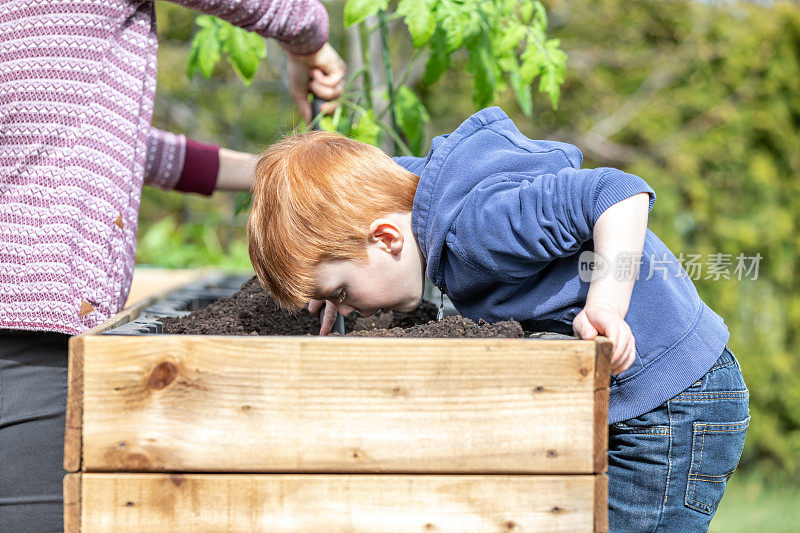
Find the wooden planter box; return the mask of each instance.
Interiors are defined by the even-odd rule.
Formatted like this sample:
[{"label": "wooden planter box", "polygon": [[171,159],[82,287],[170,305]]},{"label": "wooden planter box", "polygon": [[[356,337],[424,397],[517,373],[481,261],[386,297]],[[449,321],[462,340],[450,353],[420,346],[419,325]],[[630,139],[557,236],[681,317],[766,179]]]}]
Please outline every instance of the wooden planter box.
[{"label": "wooden planter box", "polygon": [[132,319],[157,298],[151,298],[70,342],[70,373],[65,452],[65,531],[155,532],[178,531],[358,532],[607,531],[606,447],[610,341],[511,339],[437,339],[182,336],[170,335],[126,336],[99,335],[102,330]]}]

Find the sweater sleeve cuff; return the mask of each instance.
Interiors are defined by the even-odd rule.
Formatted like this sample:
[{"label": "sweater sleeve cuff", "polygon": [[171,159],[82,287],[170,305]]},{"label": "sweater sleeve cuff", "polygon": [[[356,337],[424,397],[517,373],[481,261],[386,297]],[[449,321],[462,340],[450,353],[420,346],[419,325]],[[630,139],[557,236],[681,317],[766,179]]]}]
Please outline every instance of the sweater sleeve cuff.
[{"label": "sweater sleeve cuff", "polygon": [[146,165],[144,175],[144,183],[151,186],[167,190],[173,190],[179,178],[179,174],[184,162],[186,145],[186,140],[185,136],[157,129],[151,128],[148,135],[148,145]]},{"label": "sweater sleeve cuff", "polygon": [[219,146],[190,139],[186,139],[186,154],[184,164],[178,182],[175,187],[177,191],[198,193],[209,197],[215,189],[219,168]]},{"label": "sweater sleeve cuff", "polygon": [[652,208],[656,198],[654,190],[640,177],[614,169],[610,169],[602,173],[598,179],[594,192],[593,205],[593,213],[592,228],[606,209],[617,203],[640,193],[647,192],[650,196],[649,200],[648,213]]}]

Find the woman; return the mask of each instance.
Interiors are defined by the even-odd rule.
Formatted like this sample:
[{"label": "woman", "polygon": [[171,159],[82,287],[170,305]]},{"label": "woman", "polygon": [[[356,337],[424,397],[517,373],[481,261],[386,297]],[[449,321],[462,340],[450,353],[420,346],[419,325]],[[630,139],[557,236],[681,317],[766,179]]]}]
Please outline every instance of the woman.
[{"label": "woman", "polygon": [[[62,530],[62,461],[67,382],[67,338],[100,324],[124,307],[134,267],[137,220],[142,184],[210,195],[214,189],[248,189],[250,156],[150,128],[156,77],[157,38],[153,1],[114,0],[51,1],[45,0],[6,0],[0,4],[0,531],[58,531]],[[180,3],[278,41],[288,51],[290,89],[304,118],[309,119],[308,90],[329,101],[341,95],[345,64],[327,43],[328,17],[318,0],[175,0]]]}]

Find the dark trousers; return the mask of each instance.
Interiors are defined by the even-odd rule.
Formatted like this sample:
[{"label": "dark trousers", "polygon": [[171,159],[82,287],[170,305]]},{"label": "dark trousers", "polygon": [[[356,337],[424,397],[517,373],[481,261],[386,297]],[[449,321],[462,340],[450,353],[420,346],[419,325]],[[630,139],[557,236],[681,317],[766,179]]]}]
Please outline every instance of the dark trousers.
[{"label": "dark trousers", "polygon": [[68,335],[48,332],[31,332],[0,329],[0,531],[17,533],[63,531],[63,456],[67,386]]}]

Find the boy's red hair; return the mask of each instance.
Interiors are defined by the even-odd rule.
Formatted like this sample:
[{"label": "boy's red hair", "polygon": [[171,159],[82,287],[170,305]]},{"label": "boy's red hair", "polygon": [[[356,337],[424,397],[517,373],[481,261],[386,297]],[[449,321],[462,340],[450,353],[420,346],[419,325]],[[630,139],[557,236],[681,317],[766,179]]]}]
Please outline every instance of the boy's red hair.
[{"label": "boy's red hair", "polygon": [[252,209],[248,223],[249,254],[258,278],[283,308],[295,309],[305,305],[315,294],[313,271],[320,262],[327,260],[365,260],[369,225],[374,220],[390,213],[411,211],[419,177],[401,167],[378,148],[329,132],[309,132],[293,135],[271,146],[261,154],[255,168]]}]

